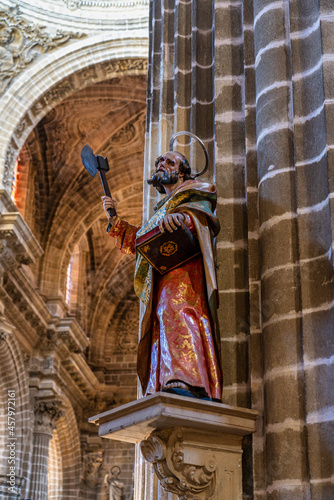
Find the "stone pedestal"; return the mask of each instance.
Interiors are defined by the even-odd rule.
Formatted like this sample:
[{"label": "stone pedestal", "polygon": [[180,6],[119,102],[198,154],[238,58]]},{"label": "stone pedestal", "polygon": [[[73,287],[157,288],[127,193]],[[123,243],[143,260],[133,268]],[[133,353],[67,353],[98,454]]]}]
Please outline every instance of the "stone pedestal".
[{"label": "stone pedestal", "polygon": [[163,488],[180,499],[205,500],[236,500],[242,498],[242,470],[241,466],[242,446],[242,436],[255,432],[255,423],[258,413],[248,409],[233,407],[222,404],[162,393],[158,393],[92,417],[89,421],[99,426],[99,435],[105,438],[139,444],[144,458],[153,465],[156,474]]}]

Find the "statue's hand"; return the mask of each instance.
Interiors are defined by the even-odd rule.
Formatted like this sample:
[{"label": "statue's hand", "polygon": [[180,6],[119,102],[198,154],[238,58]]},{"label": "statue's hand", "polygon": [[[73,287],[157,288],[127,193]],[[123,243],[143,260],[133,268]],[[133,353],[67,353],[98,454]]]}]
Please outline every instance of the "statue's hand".
[{"label": "statue's hand", "polygon": [[186,220],[186,216],[182,213],[171,213],[173,214],[169,214],[163,218],[158,221],[160,231],[163,233],[165,229],[165,228],[170,232],[172,232],[177,229],[178,226],[182,226],[180,224]]},{"label": "statue's hand", "polygon": [[116,217],[117,216],[111,217],[109,216],[108,209],[113,208],[117,211],[117,201],[107,196],[103,196],[101,197],[103,204],[103,208],[108,220],[108,221],[113,222]]}]

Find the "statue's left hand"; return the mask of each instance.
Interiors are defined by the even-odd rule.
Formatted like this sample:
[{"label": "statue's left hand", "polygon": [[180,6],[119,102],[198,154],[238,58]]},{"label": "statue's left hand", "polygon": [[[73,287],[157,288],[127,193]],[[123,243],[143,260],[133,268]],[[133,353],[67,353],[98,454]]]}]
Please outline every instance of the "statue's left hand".
[{"label": "statue's left hand", "polygon": [[186,218],[186,216],[182,213],[171,213],[173,214],[169,214],[163,218],[158,221],[160,231],[161,231],[162,234],[165,230],[165,228],[170,232],[172,232],[177,229],[178,225],[180,227],[182,222],[185,222]]}]

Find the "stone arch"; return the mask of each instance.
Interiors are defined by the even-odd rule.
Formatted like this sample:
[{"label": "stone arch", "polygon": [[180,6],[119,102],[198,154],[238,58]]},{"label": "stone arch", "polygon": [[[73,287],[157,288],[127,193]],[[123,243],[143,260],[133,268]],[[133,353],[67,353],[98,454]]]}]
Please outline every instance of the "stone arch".
[{"label": "stone arch", "polygon": [[[0,418],[0,445],[3,450],[7,450],[6,446],[11,440],[11,438],[15,438],[15,442],[14,451],[16,460],[15,465],[16,484],[19,492],[23,487],[24,479],[28,476],[29,460],[31,453],[31,434],[30,415],[29,392],[29,382],[22,352],[13,332],[1,331],[0,338],[0,403],[1,407]],[[5,476],[9,472],[8,454],[4,453],[1,464],[1,476]],[[13,409],[15,413],[12,430],[8,425],[7,418],[9,409]],[[6,498],[1,496],[6,490],[4,490],[0,488],[0,498]]]},{"label": "stone arch", "polygon": [[19,75],[8,90],[0,103],[0,112],[3,124],[0,128],[0,176],[3,187],[9,191],[11,187],[13,170],[18,155],[25,141],[38,122],[58,103],[73,92],[93,83],[121,75],[129,75],[146,74],[147,68],[147,54],[148,46],[146,37],[134,39],[126,38],[121,40],[107,39],[105,34],[100,34],[74,43],[44,57],[43,64],[35,63]]}]

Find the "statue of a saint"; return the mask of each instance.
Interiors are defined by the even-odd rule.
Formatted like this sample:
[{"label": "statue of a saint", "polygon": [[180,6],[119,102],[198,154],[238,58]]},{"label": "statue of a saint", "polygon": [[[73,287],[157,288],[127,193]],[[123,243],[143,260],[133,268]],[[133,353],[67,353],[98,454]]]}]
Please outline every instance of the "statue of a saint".
[{"label": "statue of a saint", "polygon": [[102,197],[104,209],[109,220],[113,225],[109,233],[113,237],[123,253],[135,253],[136,240],[158,226],[161,232],[167,231],[173,233],[179,226],[186,225],[199,240],[201,253],[163,275],[155,271],[145,258],[137,251],[134,284],[135,291],[146,307],[141,327],[141,338],[138,350],[138,373],[144,396],[162,391],[206,399],[221,401],[222,393],[222,376],[219,359],[219,340],[216,321],[217,291],[213,244],[213,238],[219,233],[219,222],[214,214],[216,203],[216,186],[193,179],[187,158],[175,151],[168,151],[156,160],[156,171],[148,182],[157,188],[159,192],[168,194],[157,204],[153,217],[142,227],[135,227],[117,216],[110,218],[107,208],[117,208],[117,201],[108,197]]},{"label": "statue of a saint", "polygon": [[123,500],[124,483],[120,482],[118,478],[121,472],[121,469],[117,466],[113,466],[109,474],[106,474],[105,479],[105,483],[107,487],[108,493],[108,500]]}]

